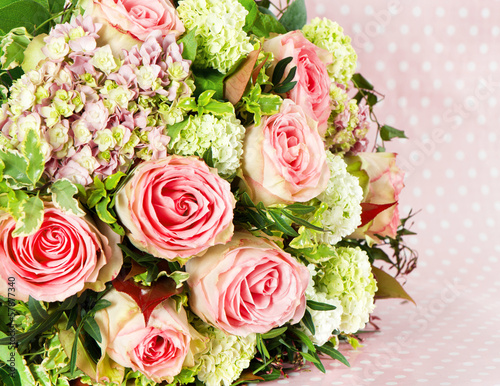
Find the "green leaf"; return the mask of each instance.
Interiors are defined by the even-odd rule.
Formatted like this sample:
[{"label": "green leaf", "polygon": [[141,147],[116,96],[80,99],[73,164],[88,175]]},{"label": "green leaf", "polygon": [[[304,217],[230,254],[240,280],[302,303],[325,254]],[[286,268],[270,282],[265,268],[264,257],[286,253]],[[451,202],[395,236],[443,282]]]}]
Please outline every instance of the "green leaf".
[{"label": "green leaf", "polygon": [[325,370],[324,366],[318,356],[313,353],[300,352],[300,353],[304,359],[314,364],[321,372],[326,373],[326,368]]},{"label": "green leaf", "polygon": [[396,279],[387,273],[380,269],[372,265],[372,271],[374,275],[377,282],[377,291],[374,298],[379,299],[398,298],[408,300],[415,304],[415,302]]},{"label": "green leaf", "polygon": [[305,2],[304,0],[296,0],[290,4],[280,19],[281,24],[289,31],[300,30],[307,22],[307,12]]},{"label": "green leaf", "polygon": [[21,204],[21,208],[22,214],[18,221],[17,221],[15,229],[11,234],[15,237],[22,236],[26,236],[31,234],[38,230],[41,225],[43,221],[44,215],[44,205],[41,199],[37,196],[32,196],[25,201]]},{"label": "green leaf", "polygon": [[[62,314],[62,310],[60,308],[48,316],[50,317],[44,320],[41,324],[37,325],[26,332],[20,334],[16,334],[16,338],[19,344],[28,343],[35,339],[39,334],[44,332],[51,328],[58,321]],[[0,338],[0,345],[8,345],[10,341],[10,337],[5,338]]]},{"label": "green leaf", "polygon": [[190,123],[190,118],[188,118],[183,121],[170,125],[167,126],[168,135],[172,140],[172,141],[178,137],[180,132]]},{"label": "green leaf", "polygon": [[105,198],[107,195],[107,193],[104,187],[100,188],[97,188],[93,190],[87,201],[87,207],[92,208],[98,204],[98,202]]},{"label": "green leaf", "polygon": [[313,336],[315,333],[315,326],[311,315],[309,311],[307,310],[306,310],[302,319],[302,322],[311,333]]},{"label": "green leaf", "polygon": [[276,328],[264,334],[261,334],[262,338],[265,339],[271,339],[281,335],[286,332],[286,330],[289,328],[285,326],[286,327]]},{"label": "green leaf", "polygon": [[261,334],[257,334],[257,341],[256,343],[257,349],[264,357],[265,358],[270,358],[269,352],[268,351],[266,347]]},{"label": "green leaf", "polygon": [[205,91],[210,90],[216,91],[213,98],[218,100],[223,99],[224,83],[224,79],[226,75],[219,72],[219,71],[212,69],[204,69],[202,70],[194,70],[193,74],[195,78],[195,84],[196,88],[194,94],[197,97]]},{"label": "green leaf", "polygon": [[70,181],[66,179],[61,179],[53,183],[49,190],[52,194],[52,200],[55,206],[63,211],[80,217],[85,215],[85,212],[79,207],[78,200],[73,197],[78,193],[78,188]]},{"label": "green leaf", "polygon": [[48,0],[49,6],[49,10],[51,14],[56,14],[62,11],[63,11],[65,4],[66,0]]},{"label": "green leaf", "polygon": [[276,212],[272,210],[267,211],[275,222],[275,224],[278,229],[279,230],[285,234],[293,237],[297,237],[299,235],[282,217]]},{"label": "green leaf", "polygon": [[204,152],[203,157],[203,159],[208,166],[213,168],[214,167],[214,163],[212,151],[212,147],[211,146]]},{"label": "green leaf", "polygon": [[261,111],[263,115],[271,115],[276,114],[279,110],[282,103],[282,98],[277,95],[265,94],[263,94],[258,100],[258,102],[257,102],[260,107]]},{"label": "green leaf", "polygon": [[297,329],[289,329],[289,331],[290,331],[299,338],[302,343],[304,343],[311,352],[315,352],[316,350],[315,346],[314,345],[308,336],[303,332]]},{"label": "green leaf", "polygon": [[278,94],[284,94],[290,91],[294,88],[297,83],[297,81],[292,81],[294,82],[290,82],[281,86],[276,87],[272,90]]},{"label": "green leaf", "polygon": [[225,102],[225,103],[213,100],[212,100],[206,104],[203,109],[206,112],[212,113],[213,115],[220,116],[226,116],[233,115],[234,113],[234,105],[229,102]]},{"label": "green leaf", "polygon": [[323,228],[316,226],[296,216],[292,215],[286,211],[284,210],[283,209],[282,213],[296,224],[301,225],[307,228],[308,228],[321,232],[326,232]]},{"label": "green leaf", "polygon": [[346,358],[337,350],[335,348],[332,343],[328,342],[321,346],[316,346],[318,351],[325,354],[329,356],[333,359],[335,359],[346,365],[348,367],[350,367],[350,365]]},{"label": "green leaf", "polygon": [[21,145],[21,152],[28,162],[26,174],[34,186],[38,182],[44,170],[45,162],[45,157],[42,151],[41,146],[40,138],[38,133],[34,129],[29,129],[26,134],[26,137],[23,141]]},{"label": "green leaf", "polygon": [[5,178],[13,180],[14,184],[27,186],[31,185],[31,181],[27,174],[28,163],[25,157],[22,156],[19,152],[8,149],[0,150],[0,160],[3,161],[5,167],[3,173]]},{"label": "green leaf", "polygon": [[284,72],[289,63],[293,60],[293,57],[286,57],[278,62],[275,67],[273,72],[272,79],[272,83],[275,85],[279,84],[284,75]]},{"label": "green leaf", "polygon": [[372,90],[374,89],[374,86],[359,73],[357,73],[353,75],[352,80],[355,85],[355,87],[359,89]]},{"label": "green leaf", "polygon": [[105,299],[99,299],[99,300],[94,306],[90,312],[90,314],[95,315],[95,313],[108,307],[112,305],[113,304],[109,301]]},{"label": "green leaf", "polygon": [[40,303],[40,302],[34,299],[30,296],[29,295],[28,306],[29,310],[34,319],[35,323],[42,323],[43,321],[44,320],[48,318],[48,313]]},{"label": "green leaf", "polygon": [[282,34],[288,33],[287,31],[274,15],[269,14],[265,14],[258,12],[254,22],[249,31],[259,37],[264,37],[268,38],[271,33]]},{"label": "green leaf", "polygon": [[366,93],[366,101],[367,105],[371,107],[375,106],[378,102],[378,96],[372,93]]},{"label": "green leaf", "polygon": [[238,1],[248,12],[245,19],[245,22],[244,31],[248,33],[255,22],[255,20],[259,12],[258,8],[254,1],[255,0],[238,0]]},{"label": "green leaf", "polygon": [[[5,363],[9,363],[9,360],[12,358],[11,353],[14,352],[14,366],[16,373],[12,379],[7,365],[7,378],[3,378],[3,374],[1,372],[2,380],[8,380],[10,377],[12,382],[11,384],[16,386],[21,385],[23,386],[28,385],[34,385],[35,381],[29,369],[26,365],[26,363],[18,352],[17,350],[13,351],[9,349],[8,344],[10,343],[6,343],[7,345],[0,348],[0,361]],[[10,336],[9,336],[2,332],[0,332],[0,340],[2,341],[6,340],[10,341]],[[10,385],[7,382],[6,385]],[[2,369],[5,367],[1,367]]]},{"label": "green leaf", "polygon": [[301,214],[307,214],[315,211],[317,207],[295,203],[285,207],[284,209],[288,210],[294,213]]},{"label": "green leaf", "polygon": [[311,309],[317,311],[331,311],[336,309],[337,307],[333,305],[325,303],[309,300],[307,300],[307,306]]},{"label": "green leaf", "polygon": [[96,210],[99,217],[103,222],[110,224],[116,222],[116,218],[112,216],[110,212],[108,210],[108,206],[111,200],[110,197],[104,197],[96,206]]},{"label": "green leaf", "polygon": [[247,207],[254,208],[256,207],[247,192],[243,192],[240,196],[239,199],[242,204],[243,205]]},{"label": "green leaf", "polygon": [[[0,14],[2,15],[0,19],[0,28],[4,31],[9,31],[17,27],[25,27],[27,31],[32,35],[36,27],[48,20],[51,16],[47,9],[37,2],[30,0],[0,0]],[[48,24],[37,32],[48,32],[49,28]]]},{"label": "green leaf", "polygon": [[105,189],[109,191],[115,189],[118,185],[121,179],[126,176],[126,174],[122,172],[119,171],[107,177],[104,182],[105,186]]},{"label": "green leaf", "polygon": [[31,40],[31,36],[24,27],[19,27],[12,30],[0,40],[0,68],[3,70],[10,70],[21,65],[24,59],[24,52]]},{"label": "green leaf", "polygon": [[393,138],[407,138],[404,132],[388,125],[385,125],[380,128],[380,135],[383,141],[389,141]]},{"label": "green leaf", "polygon": [[95,340],[99,343],[103,342],[102,341],[102,338],[100,330],[98,325],[92,317],[88,317],[83,324],[83,329]]},{"label": "green leaf", "polygon": [[187,32],[182,38],[178,40],[177,44],[183,43],[183,47],[182,56],[185,60],[189,60],[194,61],[196,57],[197,49],[198,45],[196,37],[196,26],[194,29]]}]

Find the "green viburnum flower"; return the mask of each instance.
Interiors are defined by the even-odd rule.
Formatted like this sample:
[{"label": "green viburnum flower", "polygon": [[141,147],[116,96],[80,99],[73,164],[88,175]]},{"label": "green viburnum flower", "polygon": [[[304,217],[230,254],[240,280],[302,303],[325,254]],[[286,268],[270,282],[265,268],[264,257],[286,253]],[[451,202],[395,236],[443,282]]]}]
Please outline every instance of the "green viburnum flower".
[{"label": "green viburnum flower", "polygon": [[200,321],[195,323],[195,328],[203,335],[209,338],[207,349],[200,356],[195,358],[196,362],[200,363],[199,371],[197,377],[208,386],[217,386],[221,385],[228,386],[239,377],[242,371],[248,367],[256,352],[256,334],[251,334],[246,337],[234,336],[224,332],[203,322]]},{"label": "green viburnum flower", "polygon": [[340,156],[333,154],[327,150],[327,161],[330,171],[330,179],[324,192],[320,194],[317,198],[328,205],[327,210],[323,212],[321,219],[322,226],[329,231],[317,234],[317,240],[321,242],[333,245],[340,241],[342,237],[349,235],[357,228],[361,221],[361,202],[363,198],[363,191],[359,184],[358,179],[347,172],[347,165]]},{"label": "green viburnum flower", "polygon": [[245,24],[245,18],[248,13],[242,5],[236,0],[219,1],[215,0],[180,0],[177,11],[187,31],[196,30],[195,34],[197,38],[198,48],[196,59],[193,65],[203,68],[211,67],[225,74],[241,58],[253,50],[253,46],[243,28]]},{"label": "green viburnum flower", "polygon": [[177,137],[171,139],[168,145],[169,151],[175,154],[184,156],[197,155],[202,156],[211,147],[213,161],[215,167],[223,178],[227,178],[234,174],[240,166],[240,161],[242,153],[242,147],[245,129],[234,115],[230,115],[218,118],[210,114],[190,116],[189,121],[186,126],[182,128]]},{"label": "green viburnum flower", "polygon": [[327,66],[328,72],[332,81],[346,85],[354,73],[356,66],[357,56],[351,44],[351,38],[343,34],[343,29],[336,23],[325,18],[315,18],[310,23],[303,27],[304,36],[315,45],[328,51],[333,55],[333,63]]},{"label": "green viburnum flower", "polygon": [[338,299],[342,308],[341,322],[339,328],[340,332],[347,333],[354,333],[365,326],[369,319],[369,315],[374,309],[374,295],[377,289],[376,281],[374,279],[369,261],[368,255],[358,247],[354,248],[346,247],[340,247],[331,249],[332,253],[329,259],[320,262],[316,262],[316,272],[313,278],[315,291],[326,294],[326,298],[332,301]]}]

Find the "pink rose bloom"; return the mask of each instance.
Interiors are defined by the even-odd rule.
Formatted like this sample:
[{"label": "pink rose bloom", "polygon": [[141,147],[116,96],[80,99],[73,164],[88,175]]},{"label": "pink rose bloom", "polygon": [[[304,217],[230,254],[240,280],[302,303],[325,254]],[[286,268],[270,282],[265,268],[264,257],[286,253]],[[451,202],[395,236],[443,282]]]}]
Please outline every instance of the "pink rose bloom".
[{"label": "pink rose bloom", "polygon": [[[174,376],[179,374],[184,364],[189,367],[194,365],[193,355],[203,337],[188,324],[186,312],[183,308],[177,313],[174,301],[170,299],[163,302],[156,307],[152,313],[147,325],[140,308],[130,296],[126,294],[113,289],[102,298],[112,302],[110,306],[96,313],[95,320],[99,326],[102,338],[101,347],[103,355],[102,361],[105,353],[114,361],[120,365],[140,372],[155,382],[160,383],[165,380],[172,382]],[[101,366],[98,366],[97,380],[103,380],[103,375],[98,373]]]},{"label": "pink rose bloom", "polygon": [[305,202],[315,197],[325,190],[330,176],[323,141],[316,128],[316,122],[305,115],[302,109],[290,100],[284,100],[279,113],[272,116],[263,117],[260,125],[247,128],[243,148],[242,168],[247,188],[251,197],[256,201],[261,201],[266,205],[282,203]]},{"label": "pink rose bloom", "polygon": [[398,204],[399,195],[404,186],[404,171],[399,168],[396,164],[396,153],[376,153],[366,152],[364,153],[359,153],[354,157],[346,157],[346,160],[350,163],[358,161],[362,161],[361,168],[369,175],[369,191],[363,202],[365,203],[381,205],[395,203],[394,205],[376,215],[369,227],[359,228],[351,237],[362,238],[366,235],[378,241],[375,235],[395,237],[400,223]]},{"label": "pink rose bloom", "polygon": [[251,333],[263,333],[289,322],[296,323],[304,316],[306,300],[304,295],[308,284],[310,275],[306,267],[300,264],[290,255],[282,250],[274,243],[266,239],[256,237],[246,232],[236,232],[229,244],[211,247],[204,256],[191,259],[186,265],[186,270],[190,275],[188,282],[191,291],[190,302],[191,309],[204,321],[233,335],[246,336]]},{"label": "pink rose bloom", "polygon": [[331,99],[329,93],[331,83],[326,66],[333,61],[331,54],[327,51],[318,47],[306,39],[303,35],[301,31],[293,31],[284,35],[280,35],[265,42],[263,46],[263,50],[273,53],[275,60],[274,64],[271,68],[271,73],[279,61],[288,57],[292,57],[293,59],[285,71],[284,75],[286,76],[291,68],[296,66],[297,70],[294,80],[298,82],[293,89],[286,94],[286,97],[290,99],[303,108],[305,113],[318,122],[318,129],[320,134],[324,137],[326,131],[328,118],[331,112]]},{"label": "pink rose bloom", "polygon": [[181,35],[185,30],[174,6],[167,0],[89,0],[89,6],[86,11],[86,15],[91,15],[95,22],[104,25],[99,32],[100,37],[99,42],[100,47],[110,43],[114,56],[119,56],[123,49],[130,50],[134,45],[139,44],[146,40],[147,36],[154,31],[160,31],[163,36],[173,33],[177,36]]},{"label": "pink rose bloom", "polygon": [[16,286],[16,299],[27,301],[29,296],[42,301],[61,301],[89,287],[97,292],[105,289],[105,283],[115,278],[122,265],[122,254],[116,245],[119,241],[118,236],[111,231],[105,236],[90,219],[76,216],[63,212],[46,202],[43,223],[38,231],[28,236],[13,237],[12,233],[16,224],[14,219],[7,215],[2,216],[0,223],[0,295],[7,297],[6,283],[9,277],[14,277]]},{"label": "pink rose bloom", "polygon": [[138,166],[132,178],[117,194],[115,209],[121,221],[128,231],[128,237],[137,248],[167,260],[184,259],[202,253],[211,246],[230,241],[234,228],[232,223],[235,200],[231,192],[229,183],[218,176],[216,169],[210,168],[202,161],[196,157],[169,156],[160,160],[145,162]]}]

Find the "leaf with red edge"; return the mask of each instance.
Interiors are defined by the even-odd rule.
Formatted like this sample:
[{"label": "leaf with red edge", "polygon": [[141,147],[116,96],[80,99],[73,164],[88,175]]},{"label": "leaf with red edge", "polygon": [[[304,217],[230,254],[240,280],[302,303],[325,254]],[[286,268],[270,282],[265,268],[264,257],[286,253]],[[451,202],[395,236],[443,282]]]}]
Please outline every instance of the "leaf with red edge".
[{"label": "leaf with red edge", "polygon": [[254,50],[248,54],[246,59],[238,69],[236,72],[235,72],[225,80],[224,93],[224,97],[228,100],[234,105],[241,99],[244,93],[249,80],[252,74],[254,67],[259,55],[260,50]]},{"label": "leaf with red edge", "polygon": [[140,307],[147,325],[150,317],[155,307],[163,301],[181,292],[182,288],[176,290],[176,284],[174,280],[168,277],[162,277],[149,287],[144,286],[134,282],[133,280],[122,280],[119,278],[115,279],[112,283],[116,290],[127,294],[132,297],[139,307]]},{"label": "leaf with red edge", "polygon": [[140,265],[133,260],[132,261],[132,265],[130,270],[127,275],[124,279],[126,281],[131,278],[137,275],[143,274],[143,273],[147,272],[147,268]]},{"label": "leaf with red edge", "polygon": [[255,381],[264,381],[265,379],[259,376],[255,375],[250,371],[244,371],[240,376],[231,386],[235,386],[239,384],[244,383]]},{"label": "leaf with red edge", "polygon": [[389,274],[379,268],[372,266],[372,271],[374,275],[377,282],[377,291],[375,294],[375,299],[384,299],[395,298],[404,299],[410,301],[416,305],[415,301],[411,297],[397,280]]},{"label": "leaf with red edge", "polygon": [[361,203],[362,210],[361,219],[361,223],[359,227],[363,227],[376,217],[380,213],[385,210],[397,204],[397,200],[396,202],[384,204]]},{"label": "leaf with red edge", "polygon": [[258,77],[261,70],[269,58],[271,54],[269,53],[267,53],[264,59],[257,67],[255,67],[252,73],[252,79],[253,83],[255,83]]}]

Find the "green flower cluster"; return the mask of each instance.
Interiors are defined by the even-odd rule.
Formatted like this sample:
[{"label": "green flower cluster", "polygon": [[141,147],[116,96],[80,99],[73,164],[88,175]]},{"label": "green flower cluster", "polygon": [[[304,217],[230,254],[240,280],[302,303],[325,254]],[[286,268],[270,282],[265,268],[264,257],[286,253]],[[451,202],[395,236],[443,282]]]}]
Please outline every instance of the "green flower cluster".
[{"label": "green flower cluster", "polygon": [[338,299],[342,306],[343,311],[340,326],[340,331],[346,333],[354,333],[365,326],[369,319],[369,315],[374,309],[374,295],[377,289],[376,281],[374,279],[369,261],[368,255],[358,247],[354,248],[346,247],[333,248],[333,255],[327,260],[316,263],[317,269],[317,273],[313,276],[314,284],[316,291],[325,293],[329,299]]},{"label": "green flower cluster", "polygon": [[328,72],[332,81],[345,85],[349,82],[356,68],[357,56],[351,44],[351,40],[349,36],[344,35],[343,30],[338,24],[325,18],[315,18],[310,23],[303,27],[304,36],[315,45],[328,51],[333,55],[333,63],[327,66]]},{"label": "green flower cluster", "polygon": [[239,59],[253,50],[253,46],[243,28],[245,24],[245,18],[248,13],[244,7],[236,0],[219,1],[215,0],[181,0],[177,9],[179,15],[185,27],[189,31],[196,29],[195,34],[197,38],[198,48],[196,59],[194,65],[203,68],[211,67],[218,70],[222,73],[227,73]]},{"label": "green flower cluster", "polygon": [[240,166],[240,161],[242,154],[243,139],[245,134],[245,129],[240,122],[233,114],[218,118],[210,114],[190,116],[187,125],[184,126],[176,137],[172,138],[168,146],[170,153],[185,156],[195,155],[202,156],[210,147],[211,149],[213,162],[222,178],[227,178],[234,174]]},{"label": "green flower cluster", "polygon": [[322,213],[321,223],[324,228],[329,230],[329,232],[323,232],[317,235],[317,240],[321,242],[333,245],[340,241],[342,237],[348,236],[357,228],[361,221],[361,208],[360,204],[363,198],[363,191],[359,184],[358,179],[347,172],[347,165],[340,156],[333,154],[327,150],[327,161],[330,171],[330,178],[325,191],[318,196],[318,199],[328,205],[328,209]]},{"label": "green flower cluster", "polygon": [[251,334],[245,337],[231,335],[200,321],[195,324],[195,328],[203,335],[209,338],[207,348],[196,361],[200,363],[199,371],[197,375],[198,379],[208,386],[231,385],[249,365],[256,352],[256,334]]}]

